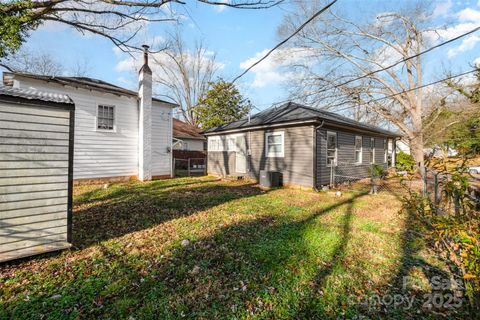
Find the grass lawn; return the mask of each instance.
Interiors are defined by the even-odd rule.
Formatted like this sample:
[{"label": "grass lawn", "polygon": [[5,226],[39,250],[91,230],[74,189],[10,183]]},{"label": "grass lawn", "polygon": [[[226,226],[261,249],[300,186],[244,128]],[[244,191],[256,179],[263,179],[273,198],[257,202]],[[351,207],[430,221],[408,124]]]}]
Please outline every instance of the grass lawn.
[{"label": "grass lawn", "polygon": [[[263,191],[248,182],[222,182],[206,176],[202,178],[183,178],[145,183],[132,182],[113,185],[106,189],[94,185],[75,188],[74,237],[75,248],[61,253],[44,255],[0,266],[0,318],[40,319],[49,318],[128,318],[132,319],[221,318],[351,318],[360,314],[368,318],[389,317],[434,317],[438,314],[422,307],[424,294],[431,291],[428,279],[433,274],[445,274],[444,267],[434,256],[424,249],[421,239],[408,231],[408,220],[398,214],[400,203],[396,191],[370,195],[360,191],[343,193],[340,198],[329,192],[314,192],[290,189]],[[366,298],[376,294],[382,297],[398,294],[416,297],[414,306],[388,305],[381,307],[366,303]],[[412,276],[406,288],[402,290],[403,276]]]}]

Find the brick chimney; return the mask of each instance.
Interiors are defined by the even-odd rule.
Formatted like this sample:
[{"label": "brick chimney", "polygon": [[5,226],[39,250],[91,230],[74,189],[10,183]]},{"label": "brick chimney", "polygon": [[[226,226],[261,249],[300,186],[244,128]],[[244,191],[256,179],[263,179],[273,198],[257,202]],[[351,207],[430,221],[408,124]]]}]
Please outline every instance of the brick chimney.
[{"label": "brick chimney", "polygon": [[149,46],[143,45],[143,51],[144,61],[143,65],[139,71],[139,133],[138,137],[139,141],[138,166],[138,177],[140,181],[147,181],[152,179],[151,165],[152,161],[152,150],[151,146],[152,126],[152,118],[151,114],[152,110],[152,72],[148,64],[148,52]]}]

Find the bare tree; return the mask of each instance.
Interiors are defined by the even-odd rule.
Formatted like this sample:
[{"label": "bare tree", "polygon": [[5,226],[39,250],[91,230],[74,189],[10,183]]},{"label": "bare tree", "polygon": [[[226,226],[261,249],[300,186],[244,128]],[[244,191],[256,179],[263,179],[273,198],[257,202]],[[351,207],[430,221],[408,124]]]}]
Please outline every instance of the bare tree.
[{"label": "bare tree", "polygon": [[[423,129],[425,125],[424,102],[424,93],[422,89],[415,89],[423,84],[423,59],[421,55],[381,72],[374,72],[396,62],[421,52],[424,47],[427,15],[425,8],[414,6],[401,11],[379,14],[371,21],[359,21],[348,17],[347,13],[331,10],[323,15],[297,35],[291,46],[309,51],[310,55],[304,64],[297,64],[291,67],[303,76],[296,81],[294,97],[306,100],[313,104],[321,105],[339,110],[353,110],[358,109],[362,112],[371,112],[379,115],[399,128],[409,141],[412,154],[419,165],[423,167]],[[282,34],[290,32],[317,9],[314,4],[321,5],[318,1],[296,0],[296,12],[287,15],[278,31]]]},{"label": "bare tree", "polygon": [[[26,0],[0,1],[0,57],[4,57],[20,48],[21,44],[28,38],[30,32],[37,29],[42,23],[55,22],[72,27],[80,32],[95,34],[107,38],[123,51],[129,51],[133,49],[139,49],[134,40],[136,35],[148,22],[160,22],[177,21],[173,6],[184,6],[187,2],[180,0],[139,0],[135,1],[109,0],[41,0],[36,1]],[[273,7],[284,0],[232,0],[228,1],[214,0],[196,0],[196,2],[211,5],[245,9],[260,9]]]},{"label": "bare tree", "polygon": [[58,61],[54,59],[51,55],[45,52],[35,52],[27,49],[23,49],[12,56],[8,58],[8,59],[5,63],[10,71],[31,73],[32,74],[44,75],[53,76],[58,76],[63,74],[65,70],[64,65]]},{"label": "bare tree", "polygon": [[155,92],[160,96],[168,97],[179,105],[179,110],[184,120],[194,126],[198,126],[197,116],[195,112],[195,107],[198,101],[208,90],[213,79],[221,64],[217,63],[215,54],[209,50],[202,41],[197,42],[196,46],[191,50],[187,48],[182,38],[181,31],[177,29],[171,34],[168,49],[160,53],[153,54],[153,68],[155,68],[154,77],[154,81],[156,84]]}]

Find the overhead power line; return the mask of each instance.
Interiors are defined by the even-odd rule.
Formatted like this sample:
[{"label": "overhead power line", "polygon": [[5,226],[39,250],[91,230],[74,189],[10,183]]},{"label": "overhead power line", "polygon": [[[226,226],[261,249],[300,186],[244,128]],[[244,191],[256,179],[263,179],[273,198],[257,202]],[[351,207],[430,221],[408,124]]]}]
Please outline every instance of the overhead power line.
[{"label": "overhead power line", "polygon": [[[472,34],[480,30],[480,26],[458,36],[438,44],[418,53],[408,57],[406,57],[386,67],[375,70],[363,75],[343,82],[321,90],[316,92],[309,93],[302,96],[304,98],[331,90],[336,89],[340,87],[348,84],[371,76],[378,73],[385,71],[405,62],[430,52],[438,48],[458,40],[464,37]],[[290,99],[285,99],[287,100],[282,100],[272,104],[277,104],[290,101]]]},{"label": "overhead power line", "polygon": [[242,73],[235,78],[233,79],[232,83],[236,82],[236,81],[247,73],[253,68],[264,60],[280,47],[287,42],[297,34],[308,24],[317,17],[332,6],[332,5],[338,1],[339,0],[335,0],[330,3],[318,11],[301,25],[290,35],[286,38],[280,42],[274,47],[270,50],[261,58],[255,62]]},{"label": "overhead power line", "polygon": [[[473,69],[459,74],[447,77],[443,79],[439,80],[419,86],[406,90],[385,96],[377,98],[370,100],[363,104],[363,105],[367,105],[371,103],[376,102],[390,98],[399,95],[420,89],[433,85],[440,83],[456,78],[470,74],[478,71],[478,69]],[[348,106],[348,107],[337,110],[338,111],[343,111],[351,108],[358,107],[356,106]],[[336,107],[341,105],[345,103],[340,103],[342,104],[338,104],[328,107]]]}]

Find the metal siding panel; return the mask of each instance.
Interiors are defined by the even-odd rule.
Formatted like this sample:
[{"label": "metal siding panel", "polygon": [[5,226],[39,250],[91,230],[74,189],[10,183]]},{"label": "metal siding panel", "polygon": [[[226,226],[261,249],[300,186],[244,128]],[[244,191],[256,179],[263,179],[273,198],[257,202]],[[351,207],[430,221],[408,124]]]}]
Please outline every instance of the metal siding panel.
[{"label": "metal siding panel", "polygon": [[64,197],[68,196],[67,188],[63,190],[46,191],[32,192],[20,193],[0,194],[0,203],[5,202],[14,202],[21,201],[36,200],[45,198]]},{"label": "metal siding panel", "polygon": [[38,184],[53,183],[57,183],[68,182],[68,176],[64,175],[59,175],[61,176],[50,176],[30,177],[26,177],[4,178],[0,178],[0,186],[6,186],[23,185]]},{"label": "metal siding panel", "polygon": [[42,207],[29,208],[18,210],[14,210],[4,211],[0,212],[0,220],[9,218],[42,215],[52,213],[67,212],[67,203],[59,205],[54,205]]},{"label": "metal siding panel", "polygon": [[69,122],[69,118],[61,118],[42,115],[37,115],[19,114],[15,112],[2,112],[0,109],[0,119],[8,119],[9,121],[20,122],[32,123],[39,124],[47,124],[67,126],[68,128]]},{"label": "metal siding panel", "polygon": [[4,103],[0,107],[0,128],[0,135],[1,139],[0,146],[0,261],[3,261],[62,248],[68,247],[68,212],[69,190],[68,185],[69,177],[68,167],[72,165],[69,159],[69,150],[71,146],[69,131],[72,124],[71,111],[63,109],[31,106],[27,107],[15,105],[10,106]]}]

